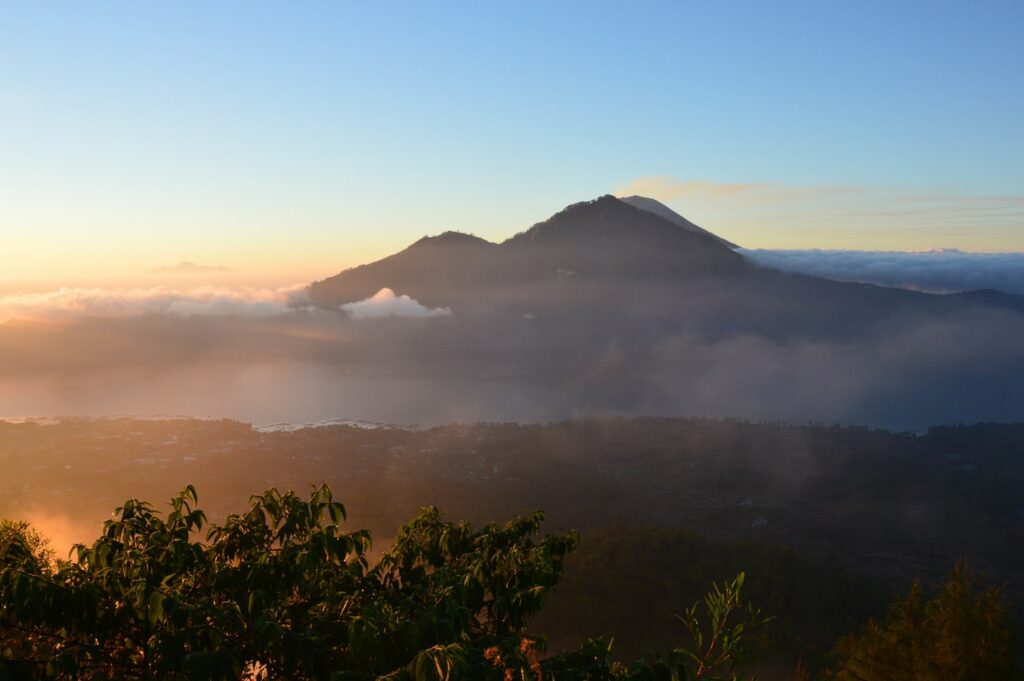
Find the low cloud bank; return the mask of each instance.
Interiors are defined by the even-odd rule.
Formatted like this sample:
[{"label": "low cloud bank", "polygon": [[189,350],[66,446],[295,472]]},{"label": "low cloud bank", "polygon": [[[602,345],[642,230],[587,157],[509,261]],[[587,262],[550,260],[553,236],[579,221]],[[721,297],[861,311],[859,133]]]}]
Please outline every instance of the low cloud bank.
[{"label": "low cloud bank", "polygon": [[917,252],[824,250],[782,250],[738,249],[741,253],[756,264],[781,270],[845,281],[852,281],[941,293],[987,289],[993,289],[1024,296],[1024,252],[1002,253],[978,253],[947,249]]},{"label": "low cloud bank", "polygon": [[[126,289],[63,287],[54,291],[0,295],[0,323],[15,320],[63,322],[94,318],[121,318],[148,315],[165,315],[181,317],[196,317],[235,316],[261,318],[273,317],[302,309],[313,309],[306,285],[273,289],[263,288],[214,286],[208,285],[188,288],[161,286]],[[353,320],[389,318],[425,318],[452,315],[451,308],[429,308],[407,295],[399,295],[389,288],[383,288],[370,298],[340,306],[340,310]]]},{"label": "low cloud bank", "polygon": [[270,289],[242,287],[234,288],[209,286],[181,289],[158,286],[149,288],[117,289],[91,288],[62,288],[51,292],[16,294],[0,296],[0,322],[16,319],[62,321],[93,317],[126,317],[150,314],[165,314],[183,316],[237,315],[255,317],[266,317],[280,314],[306,304],[305,286]]},{"label": "low cloud bank", "polygon": [[404,317],[419,318],[445,316],[451,314],[451,308],[429,308],[421,304],[407,295],[397,295],[391,288],[383,288],[371,297],[357,302],[342,305],[341,309],[353,319],[357,320],[376,319],[392,317]]}]

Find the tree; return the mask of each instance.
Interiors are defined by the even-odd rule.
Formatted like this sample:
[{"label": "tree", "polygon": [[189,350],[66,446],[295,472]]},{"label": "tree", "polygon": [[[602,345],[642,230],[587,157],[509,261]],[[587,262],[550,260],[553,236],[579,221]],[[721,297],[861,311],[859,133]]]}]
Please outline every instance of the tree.
[{"label": "tree", "polygon": [[6,537],[0,547],[0,637],[12,642],[4,648],[0,679],[309,679],[337,681],[372,679],[431,681],[443,679],[617,679],[738,678],[746,625],[760,622],[758,613],[740,607],[743,577],[713,590],[704,604],[711,624],[705,631],[695,608],[683,616],[696,645],[625,666],[612,663],[608,644],[593,641],[575,652],[544,658],[544,641],[528,633],[527,624],[561,576],[565,557],[576,545],[577,535],[539,537],[543,515],[536,513],[479,529],[445,521],[437,509],[427,508],[400,530],[393,545],[372,568],[366,557],[372,541],[365,531],[343,532],[345,510],[326,485],[314,489],[307,499],[272,489],[251,499],[250,509],[209,527],[190,485],[174,498],[166,518],[145,501],[126,500],[92,544],[75,546],[76,560],[53,564],[33,559],[26,526]]},{"label": "tree", "polygon": [[[25,521],[0,521],[0,571],[12,570],[38,575],[51,575],[56,564],[55,556],[46,539]],[[20,678],[31,674],[34,666],[24,661],[52,651],[52,646],[39,639],[32,630],[20,625],[18,621],[4,622],[2,617],[5,607],[0,603],[0,678]]]},{"label": "tree", "polygon": [[896,601],[883,623],[871,621],[860,636],[852,635],[841,641],[837,648],[839,663],[829,678],[839,681],[985,681],[1016,678],[1013,639],[1006,606],[1001,589],[987,586],[962,562],[955,566],[950,576],[933,599],[925,602],[920,584],[915,582],[907,596]]},{"label": "tree", "polygon": [[712,585],[702,604],[695,604],[678,617],[690,633],[691,645],[676,647],[667,653],[649,654],[628,666],[612,662],[611,645],[598,640],[588,640],[579,650],[557,656],[544,661],[540,678],[571,681],[577,679],[596,681],[619,679],[635,681],[679,681],[683,680],[728,681],[755,680],[757,675],[748,675],[744,668],[749,664],[746,634],[769,621],[748,603],[744,605],[741,594],[746,575],[740,573],[733,581]]},{"label": "tree", "polygon": [[48,572],[56,563],[56,556],[47,539],[25,521],[0,520],[0,566],[19,564],[26,569],[38,572]]}]

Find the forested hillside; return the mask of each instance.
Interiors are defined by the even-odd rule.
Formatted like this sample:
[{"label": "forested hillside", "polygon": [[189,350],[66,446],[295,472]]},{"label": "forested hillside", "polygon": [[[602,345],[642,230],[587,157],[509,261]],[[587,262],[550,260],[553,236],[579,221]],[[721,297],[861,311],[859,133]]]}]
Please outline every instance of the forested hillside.
[{"label": "forested hillside", "polygon": [[482,523],[542,508],[553,527],[585,530],[616,525],[674,527],[698,531],[704,536],[788,546],[899,587],[915,575],[939,580],[961,556],[1018,592],[1024,565],[1024,469],[1019,465],[1024,448],[1024,425],[983,425],[935,428],[922,436],[852,428],[688,419],[600,419],[541,425],[487,424],[416,430],[338,426],[263,433],[245,424],[228,421],[71,420],[49,425],[0,423],[0,464],[20,475],[0,478],[0,517],[42,517],[91,532],[123,498],[167,499],[189,481],[205,489],[213,519],[245,503],[250,491],[271,484],[283,489],[306,489],[311,481],[328,481],[353,510],[352,521],[384,539],[423,505],[436,505],[452,516]]}]

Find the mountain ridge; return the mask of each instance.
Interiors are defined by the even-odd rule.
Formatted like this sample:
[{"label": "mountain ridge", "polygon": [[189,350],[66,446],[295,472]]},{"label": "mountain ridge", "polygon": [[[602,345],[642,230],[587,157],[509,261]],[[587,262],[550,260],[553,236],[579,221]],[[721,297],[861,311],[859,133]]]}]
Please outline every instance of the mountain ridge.
[{"label": "mountain ridge", "polygon": [[[864,333],[889,320],[909,315],[946,316],[983,308],[1024,314],[1024,297],[989,291],[941,295],[785,272],[753,263],[724,239],[697,226],[654,200],[625,200],[609,195],[573,204],[497,244],[464,232],[449,231],[422,238],[403,250],[374,262],[352,268],[309,285],[310,300],[322,307],[336,310],[342,305],[367,299],[386,287],[429,306],[451,308],[459,318],[474,317],[517,319],[529,314],[580,333],[652,335],[687,326],[699,334],[738,333],[817,337]],[[665,208],[661,215],[649,210],[656,205]]]}]

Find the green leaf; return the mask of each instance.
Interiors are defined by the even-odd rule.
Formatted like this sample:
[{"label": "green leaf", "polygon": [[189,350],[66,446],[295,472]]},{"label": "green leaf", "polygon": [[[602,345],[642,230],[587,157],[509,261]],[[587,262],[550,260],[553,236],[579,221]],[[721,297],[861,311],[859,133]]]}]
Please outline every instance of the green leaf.
[{"label": "green leaf", "polygon": [[150,625],[154,625],[164,620],[165,596],[159,591],[154,591],[149,598],[147,619]]}]

